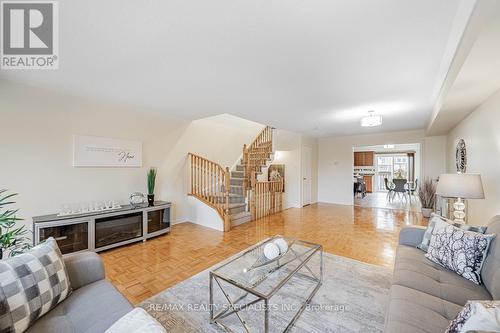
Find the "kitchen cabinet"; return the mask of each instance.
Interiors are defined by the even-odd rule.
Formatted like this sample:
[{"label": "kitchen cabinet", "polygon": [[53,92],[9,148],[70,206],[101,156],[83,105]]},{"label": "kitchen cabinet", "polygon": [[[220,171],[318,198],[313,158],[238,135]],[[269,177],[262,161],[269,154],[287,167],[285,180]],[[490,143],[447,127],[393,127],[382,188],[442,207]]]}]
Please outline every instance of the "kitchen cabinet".
[{"label": "kitchen cabinet", "polygon": [[374,152],[364,152],[364,166],[373,166],[374,164]]},{"label": "kitchen cabinet", "polygon": [[364,175],[363,178],[365,184],[365,188],[367,193],[372,193],[373,191],[373,176],[369,175]]},{"label": "kitchen cabinet", "polygon": [[364,160],[364,153],[360,152],[354,152],[354,166],[363,166]]},{"label": "kitchen cabinet", "polygon": [[373,151],[369,151],[367,152],[354,152],[354,166],[373,166],[374,164],[374,153]]}]

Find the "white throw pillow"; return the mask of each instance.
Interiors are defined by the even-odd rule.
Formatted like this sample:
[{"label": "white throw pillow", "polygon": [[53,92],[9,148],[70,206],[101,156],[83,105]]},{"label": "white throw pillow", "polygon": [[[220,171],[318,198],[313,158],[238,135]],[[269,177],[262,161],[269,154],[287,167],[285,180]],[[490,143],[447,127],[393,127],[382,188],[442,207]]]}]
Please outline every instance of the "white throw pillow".
[{"label": "white throw pillow", "polygon": [[455,319],[451,322],[446,331],[446,333],[459,333],[471,331],[475,331],[500,332],[500,301],[469,301]]},{"label": "white throw pillow", "polygon": [[145,332],[152,333],[167,333],[163,326],[143,309],[141,308],[135,308],[125,315],[112,325],[105,333],[141,333]]},{"label": "white throw pillow", "polygon": [[480,272],[487,254],[490,242],[495,236],[491,234],[483,234],[458,228],[443,221],[436,221],[429,246],[426,256],[429,259],[455,272],[465,278],[477,284],[482,284]]},{"label": "white throw pillow", "polygon": [[477,232],[483,234],[487,231],[487,226],[473,226],[465,224],[457,223],[453,221],[439,215],[432,213],[431,217],[428,223],[428,225],[421,242],[417,247],[418,248],[426,252],[428,251],[428,248],[436,222],[439,221],[443,221],[454,226],[464,230]]}]

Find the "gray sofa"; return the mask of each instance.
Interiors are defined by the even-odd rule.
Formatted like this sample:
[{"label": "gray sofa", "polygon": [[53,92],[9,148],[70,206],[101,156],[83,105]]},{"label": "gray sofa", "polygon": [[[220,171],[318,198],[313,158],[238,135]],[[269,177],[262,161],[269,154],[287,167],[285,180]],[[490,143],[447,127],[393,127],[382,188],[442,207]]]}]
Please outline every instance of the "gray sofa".
[{"label": "gray sofa", "polygon": [[73,291],[70,296],[41,318],[25,332],[34,333],[76,333],[80,332],[93,333],[103,332],[124,315],[133,309],[132,305],[120,294],[112,284],[105,280],[105,273],[103,264],[99,256],[92,252],[84,252],[65,257],[64,259]]},{"label": "gray sofa", "polygon": [[401,230],[395,263],[394,274],[390,294],[390,302],[386,318],[385,327],[385,333],[422,333],[443,332],[468,300],[500,300],[500,238],[500,216],[496,216],[488,225],[487,233],[498,235],[490,245],[489,252],[481,272],[484,285],[477,285],[427,259],[424,252],[415,247],[421,243],[425,227],[406,227]]}]

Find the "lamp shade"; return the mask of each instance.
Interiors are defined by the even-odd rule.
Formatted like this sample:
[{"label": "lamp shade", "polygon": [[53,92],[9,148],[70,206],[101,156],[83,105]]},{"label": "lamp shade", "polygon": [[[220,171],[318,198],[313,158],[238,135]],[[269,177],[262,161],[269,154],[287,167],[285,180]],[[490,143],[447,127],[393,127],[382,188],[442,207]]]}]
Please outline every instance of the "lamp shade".
[{"label": "lamp shade", "polygon": [[438,184],[436,190],[436,194],[445,197],[469,199],[484,199],[484,192],[480,174],[466,174],[458,173],[456,174],[444,174],[440,175]]}]

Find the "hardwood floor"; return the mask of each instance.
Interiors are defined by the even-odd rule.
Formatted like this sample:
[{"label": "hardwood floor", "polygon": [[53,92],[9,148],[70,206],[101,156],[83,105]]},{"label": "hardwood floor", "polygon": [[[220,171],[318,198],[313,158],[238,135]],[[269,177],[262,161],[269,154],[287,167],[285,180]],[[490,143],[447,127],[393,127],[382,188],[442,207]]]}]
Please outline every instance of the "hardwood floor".
[{"label": "hardwood floor", "polygon": [[315,204],[301,209],[289,209],[277,214],[252,222],[238,226],[226,233],[220,232],[191,223],[185,223],[174,225],[170,234],[158,237],[143,243],[138,243],[100,253],[105,263],[107,277],[132,303],[136,304],[176,284],[259,241],[270,236],[280,234],[322,244],[326,252],[348,257],[368,263],[392,267],[400,228],[407,225],[424,225],[428,222],[418,213],[409,211],[326,204]]},{"label": "hardwood floor", "polygon": [[401,197],[397,195],[390,201],[387,200],[387,192],[375,192],[373,193],[368,193],[364,198],[356,197],[354,199],[354,205],[356,206],[378,208],[398,209],[407,210],[415,212],[420,212],[421,208],[420,202],[417,196],[411,196],[411,203],[408,199],[408,195],[406,200]]}]

